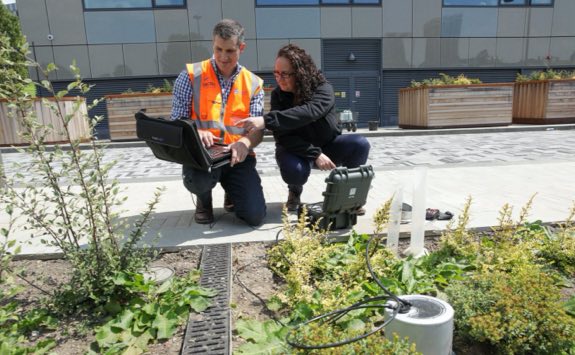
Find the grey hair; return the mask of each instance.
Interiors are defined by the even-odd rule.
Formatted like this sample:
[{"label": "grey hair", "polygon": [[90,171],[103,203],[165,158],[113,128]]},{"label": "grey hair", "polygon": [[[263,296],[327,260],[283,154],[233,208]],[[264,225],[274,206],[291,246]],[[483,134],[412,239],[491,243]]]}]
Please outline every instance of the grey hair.
[{"label": "grey hair", "polygon": [[244,37],[245,29],[238,21],[230,19],[223,19],[218,22],[215,26],[213,30],[213,37],[217,36],[225,40],[231,39],[236,36],[238,45],[243,44],[245,39]]}]

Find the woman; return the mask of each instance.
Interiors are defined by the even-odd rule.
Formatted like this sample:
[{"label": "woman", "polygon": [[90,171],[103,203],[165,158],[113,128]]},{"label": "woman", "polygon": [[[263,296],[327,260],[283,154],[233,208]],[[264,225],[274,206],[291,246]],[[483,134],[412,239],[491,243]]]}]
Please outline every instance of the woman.
[{"label": "woman", "polygon": [[262,117],[251,117],[237,122],[248,131],[267,128],[273,132],[276,145],[276,158],[283,180],[288,184],[289,194],[286,205],[289,211],[296,211],[300,203],[300,197],[313,165],[322,170],[330,170],[338,166],[353,168],[362,165],[367,161],[370,145],[366,138],[357,134],[342,135],[338,125],[333,88],[315,65],[310,55],[293,43],[279,49],[274,68],[274,75],[278,85],[271,94],[271,111]]}]

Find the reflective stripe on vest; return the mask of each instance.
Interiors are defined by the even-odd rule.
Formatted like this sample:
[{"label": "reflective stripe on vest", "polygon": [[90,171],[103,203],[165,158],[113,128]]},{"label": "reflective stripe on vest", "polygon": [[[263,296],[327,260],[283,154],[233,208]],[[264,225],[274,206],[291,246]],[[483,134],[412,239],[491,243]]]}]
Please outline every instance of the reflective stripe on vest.
[{"label": "reflective stripe on vest", "polygon": [[209,130],[217,137],[221,137],[224,144],[234,143],[244,135],[245,129],[234,126],[237,121],[250,116],[250,99],[261,90],[263,85],[263,80],[242,67],[232,86],[226,103],[222,103],[222,91],[210,60],[209,59],[199,63],[187,64],[187,69],[193,88],[193,97],[191,105],[191,119],[196,120],[198,128]]}]

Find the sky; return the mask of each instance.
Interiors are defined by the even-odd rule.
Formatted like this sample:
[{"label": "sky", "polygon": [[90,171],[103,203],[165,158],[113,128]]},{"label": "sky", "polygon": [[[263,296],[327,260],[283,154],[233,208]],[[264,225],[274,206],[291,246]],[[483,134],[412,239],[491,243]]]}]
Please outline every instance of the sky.
[{"label": "sky", "polygon": [[5,4],[8,4],[15,3],[15,0],[3,0],[1,1]]}]

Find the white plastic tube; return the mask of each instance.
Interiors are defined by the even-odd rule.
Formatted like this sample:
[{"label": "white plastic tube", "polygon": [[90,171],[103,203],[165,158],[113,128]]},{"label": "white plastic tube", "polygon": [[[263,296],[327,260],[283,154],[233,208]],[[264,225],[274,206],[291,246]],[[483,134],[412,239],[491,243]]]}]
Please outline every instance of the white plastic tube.
[{"label": "white plastic tube", "polygon": [[395,192],[390,209],[390,220],[388,224],[387,242],[386,243],[387,247],[396,255],[398,255],[398,248],[402,210],[403,195],[402,188],[398,187]]},{"label": "white plastic tube", "polygon": [[415,257],[419,257],[425,255],[426,251],[424,247],[425,221],[426,207],[426,187],[427,167],[416,167],[414,170],[414,184],[413,193],[412,220],[410,246],[407,252]]}]

